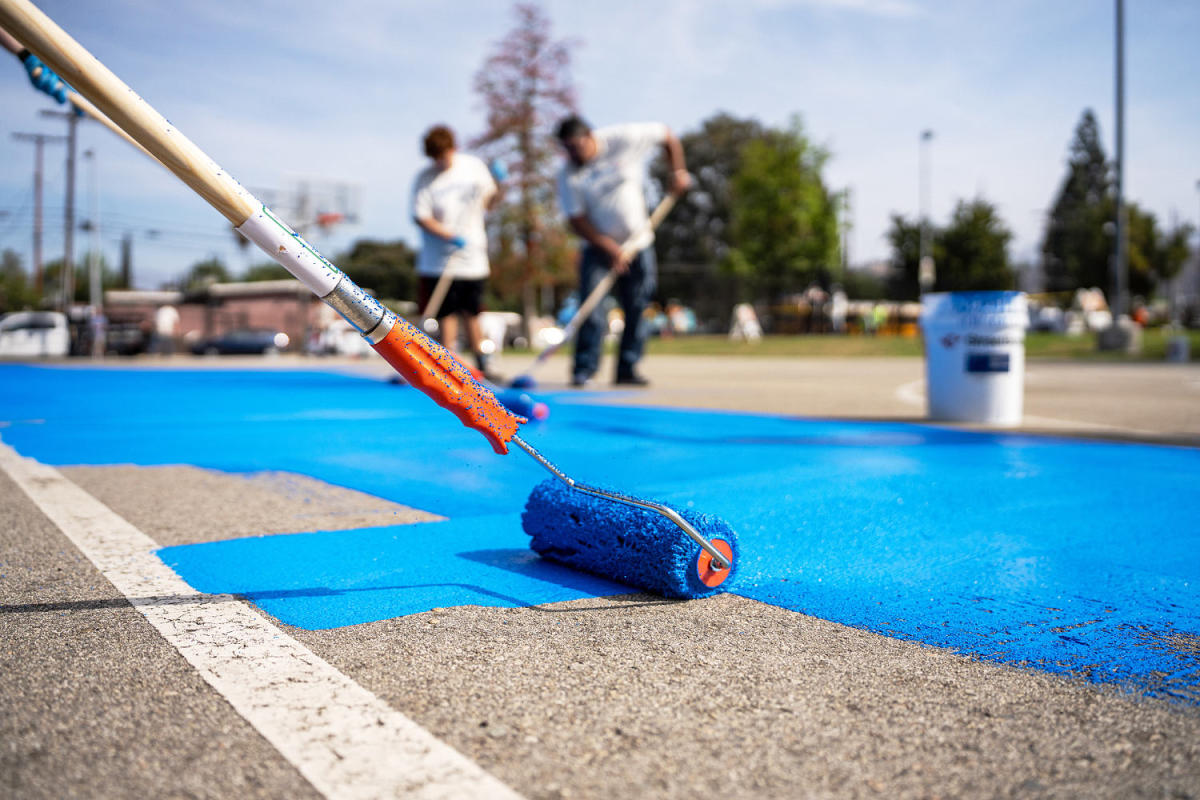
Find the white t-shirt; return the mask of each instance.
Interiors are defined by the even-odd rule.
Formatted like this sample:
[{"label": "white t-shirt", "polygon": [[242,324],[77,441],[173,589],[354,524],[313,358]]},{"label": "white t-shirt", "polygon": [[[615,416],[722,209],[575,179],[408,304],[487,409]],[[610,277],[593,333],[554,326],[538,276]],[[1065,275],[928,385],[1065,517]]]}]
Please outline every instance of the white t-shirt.
[{"label": "white t-shirt", "polygon": [[611,126],[597,129],[591,133],[597,144],[597,152],[589,162],[579,167],[568,161],[560,172],[558,186],[561,206],[567,218],[585,216],[599,231],[623,245],[635,233],[645,231],[634,244],[640,250],[654,242],[653,232],[644,230],[649,217],[645,197],[645,182],[649,160],[667,139],[668,127],[661,123],[636,123]]},{"label": "white t-shirt", "polygon": [[163,336],[174,336],[180,320],[179,312],[173,306],[165,305],[158,308],[155,313],[155,330],[158,335]]},{"label": "white t-shirt", "polygon": [[434,219],[465,239],[467,244],[461,249],[421,228],[422,242],[417,263],[417,274],[425,276],[439,276],[446,269],[456,278],[471,279],[485,279],[490,273],[484,216],[486,201],[498,188],[483,160],[468,154],[455,152],[449,168],[441,172],[434,164],[423,170],[414,181],[412,199],[412,214],[415,219]]}]

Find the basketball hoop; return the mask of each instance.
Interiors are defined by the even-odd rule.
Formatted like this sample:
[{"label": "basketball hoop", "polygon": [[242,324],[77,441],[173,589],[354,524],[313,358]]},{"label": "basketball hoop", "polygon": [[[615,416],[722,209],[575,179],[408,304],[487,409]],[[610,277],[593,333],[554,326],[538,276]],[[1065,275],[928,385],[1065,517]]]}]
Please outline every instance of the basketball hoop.
[{"label": "basketball hoop", "polygon": [[338,212],[326,212],[324,213],[318,213],[316,217],[316,224],[325,232],[335,225],[345,220],[345,214]]}]

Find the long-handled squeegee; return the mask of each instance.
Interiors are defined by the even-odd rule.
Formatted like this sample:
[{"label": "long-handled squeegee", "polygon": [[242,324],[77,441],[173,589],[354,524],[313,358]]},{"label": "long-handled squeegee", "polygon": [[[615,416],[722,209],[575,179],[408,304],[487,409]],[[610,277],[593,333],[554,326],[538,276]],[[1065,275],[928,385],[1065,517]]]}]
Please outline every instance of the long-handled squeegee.
[{"label": "long-handled squeegee", "polygon": [[[517,444],[557,478],[563,486],[550,481],[534,488],[522,519],[534,549],[546,557],[623,582],[673,597],[697,597],[712,593],[731,576],[736,564],[736,537],[725,522],[702,515],[677,512],[663,504],[583,485],[569,478],[516,433],[526,419],[509,411],[444,348],[376,301],[297,234],[28,0],[0,0],[0,25],[10,33],[232,223],[237,230],[260,247],[359,330],[377,352],[410,383],[487,438],[496,453],[506,454],[509,441]],[[714,532],[707,539],[697,528]]]},{"label": "long-handled squeegee", "polygon": [[[574,339],[579,329],[599,304],[613,288],[620,276],[615,270],[609,270],[596,284],[580,304],[573,315],[564,327],[559,340],[546,346],[536,357],[533,363],[520,375],[513,379],[512,384],[513,388],[532,388],[536,382],[532,374],[564,345]],[[675,205],[676,199],[675,195],[668,193],[663,197],[640,230],[634,232],[621,247],[622,256],[629,258],[635,255],[640,244],[647,234],[656,230]]]}]

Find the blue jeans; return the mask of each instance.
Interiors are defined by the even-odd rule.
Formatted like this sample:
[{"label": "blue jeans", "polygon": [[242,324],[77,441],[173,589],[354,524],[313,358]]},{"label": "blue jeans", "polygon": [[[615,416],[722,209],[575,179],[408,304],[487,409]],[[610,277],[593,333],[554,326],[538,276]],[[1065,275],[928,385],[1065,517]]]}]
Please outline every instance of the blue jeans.
[{"label": "blue jeans", "polygon": [[[616,376],[632,376],[636,364],[641,359],[648,330],[643,314],[656,288],[657,271],[654,251],[652,245],[638,253],[630,263],[628,271],[617,279],[614,292],[624,313],[625,325],[620,342]],[[597,371],[607,322],[603,304],[599,304],[579,328],[575,348],[573,377],[578,380],[589,378]],[[580,302],[584,299],[607,272],[610,264],[608,256],[598,248],[588,245],[583,248],[580,266]]]}]

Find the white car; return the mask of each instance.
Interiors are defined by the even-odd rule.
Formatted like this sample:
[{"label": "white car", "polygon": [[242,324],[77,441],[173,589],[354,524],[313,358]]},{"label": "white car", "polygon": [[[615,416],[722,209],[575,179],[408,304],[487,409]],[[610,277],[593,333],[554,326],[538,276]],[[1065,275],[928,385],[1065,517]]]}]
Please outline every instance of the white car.
[{"label": "white car", "polygon": [[0,358],[66,357],[69,353],[70,339],[66,315],[60,312],[40,311],[19,311],[0,316]]},{"label": "white car", "polygon": [[331,355],[348,356],[360,358],[366,357],[371,351],[370,345],[365,338],[344,319],[338,318],[330,323],[318,336],[314,352],[324,355]]}]

